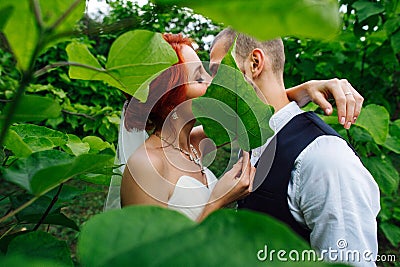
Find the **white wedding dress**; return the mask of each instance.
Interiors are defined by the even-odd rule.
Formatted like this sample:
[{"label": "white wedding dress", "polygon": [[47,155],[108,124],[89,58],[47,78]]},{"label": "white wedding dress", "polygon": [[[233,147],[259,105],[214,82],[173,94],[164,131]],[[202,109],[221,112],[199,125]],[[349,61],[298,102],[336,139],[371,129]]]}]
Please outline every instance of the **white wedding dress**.
[{"label": "white wedding dress", "polygon": [[[168,208],[181,212],[193,220],[196,220],[204,208],[217,181],[218,181],[215,175],[207,168],[205,168],[205,172],[207,180],[207,186],[191,176],[184,175],[179,178],[175,186],[173,193],[168,201]],[[115,163],[118,164],[123,164],[117,171],[121,174],[112,176],[108,193],[104,208],[105,211],[113,209],[120,209],[120,195],[121,175],[125,169],[125,165],[129,157],[148,138],[148,136],[145,131],[133,131],[129,132],[124,126],[124,113],[127,105],[125,104],[121,114],[121,119],[118,140],[118,144]]]}]

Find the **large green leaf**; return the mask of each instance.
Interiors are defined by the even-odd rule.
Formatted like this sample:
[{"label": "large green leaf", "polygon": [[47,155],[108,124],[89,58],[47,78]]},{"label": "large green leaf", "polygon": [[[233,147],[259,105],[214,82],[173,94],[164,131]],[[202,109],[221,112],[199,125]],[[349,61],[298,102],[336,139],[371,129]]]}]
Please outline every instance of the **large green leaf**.
[{"label": "large green leaf", "polygon": [[[163,38],[161,34],[142,30],[134,30],[126,33],[118,37],[111,46],[105,68],[103,68],[94,56],[90,52],[87,47],[81,44],[73,43],[68,46],[67,50],[69,61],[81,64],[83,66],[78,66],[74,65],[70,66],[69,74],[71,78],[89,80],[101,80],[143,101],[147,100],[147,88],[142,84],[147,84],[159,73],[178,61],[175,51]],[[89,66],[85,68],[84,65]]]},{"label": "large green leaf", "polygon": [[[27,70],[33,62],[32,58],[40,40],[42,42],[39,46],[40,50],[35,52],[43,52],[46,47],[50,44],[63,39],[61,33],[70,32],[74,27],[76,22],[83,16],[85,5],[85,1],[82,0],[77,6],[55,29],[46,31],[45,30],[50,28],[67,10],[75,0],[67,0],[37,1],[21,0],[17,1],[11,0],[2,0],[0,3],[0,10],[6,10],[10,11],[8,20],[4,22],[3,31],[18,62],[18,67],[23,70]],[[39,15],[42,19],[43,24],[41,31],[38,23],[35,18],[32,3],[39,2]]]},{"label": "large green leaf", "polygon": [[155,2],[163,4],[174,4],[191,8],[197,13],[199,13],[217,22],[221,22],[228,26],[229,25],[238,31],[246,33],[263,40],[289,35],[320,38],[326,38],[336,33],[339,29],[339,21],[338,2],[334,0],[294,0],[272,1],[252,1],[232,0],[228,2],[224,0],[216,0],[212,1],[202,0],[156,0]]},{"label": "large green leaf", "polygon": [[60,262],[55,261],[47,259],[37,258],[32,258],[27,256],[21,255],[13,255],[5,257],[4,257],[0,255],[0,266],[24,267],[59,267],[69,266],[71,265],[66,265]]},{"label": "large green leaf", "polygon": [[30,124],[18,124],[20,125],[11,126],[10,129],[16,132],[21,139],[22,139],[24,143],[28,145],[33,152],[52,149],[52,148],[61,146],[67,143],[67,135],[61,132],[47,128],[47,127]]},{"label": "large green leaf", "polygon": [[59,262],[63,265],[68,266],[74,266],[72,261],[70,252],[67,245],[65,241],[58,240],[49,233],[39,231],[35,231],[17,237],[13,239],[9,245],[7,252],[7,255],[22,255],[30,257],[34,259],[49,259],[54,261]]},{"label": "large green leaf", "polygon": [[387,110],[383,107],[375,104],[371,104],[363,108],[362,112],[357,120],[356,125],[363,128],[369,132],[373,138],[376,143],[382,145],[385,141],[387,137],[389,130],[389,114]]},{"label": "large green leaf", "polygon": [[362,158],[362,160],[365,165],[375,179],[378,184],[381,191],[386,194],[390,194],[398,188],[399,182],[399,178],[400,180],[399,174],[396,169],[391,162],[390,159],[377,157],[370,157],[366,158]]},{"label": "large green leaf", "polygon": [[[13,122],[22,122],[41,121],[50,118],[56,118],[60,116],[61,112],[61,106],[57,102],[52,99],[45,97],[34,95],[24,95],[21,99],[15,112],[13,118]],[[10,104],[7,104],[2,114],[0,114],[0,122],[4,120],[8,113],[9,107],[10,109]]]},{"label": "large green leaf", "polygon": [[363,21],[371,16],[378,14],[386,10],[385,9],[380,3],[372,2],[365,0],[360,0],[353,3],[352,6],[357,10],[357,14],[359,22]]},{"label": "large green leaf", "polygon": [[[131,250],[140,245],[166,237],[178,232],[194,227],[195,223],[175,211],[168,211],[155,207],[136,206],[120,210],[114,210],[97,216],[85,223],[79,238],[77,250],[81,264],[85,266],[105,266],[104,264],[120,253]],[[133,254],[131,264],[133,264],[136,260]]]},{"label": "large green leaf", "polygon": [[269,128],[269,120],[273,113],[273,108],[262,102],[255,92],[255,89],[245,80],[243,75],[238,69],[232,56],[232,53],[228,53],[225,57],[205,95],[199,98],[193,100],[192,110],[196,118],[202,123],[204,130],[208,137],[212,139],[217,146],[230,142],[237,138],[240,147],[246,151],[263,145],[269,137],[273,135],[273,131]]},{"label": "large green leaf", "polygon": [[4,171],[4,178],[9,181],[17,184],[31,193],[37,196],[40,196],[64,182],[75,176],[87,173],[102,173],[103,169],[107,167],[114,154],[83,154],[77,157],[73,157],[66,153],[56,150],[49,150],[33,153],[27,158],[19,160],[9,168]]},{"label": "large green leaf", "polygon": [[388,222],[384,222],[380,224],[380,229],[382,230],[386,237],[394,247],[398,247],[398,246],[400,242],[400,227],[399,227],[396,225]]},{"label": "large green leaf", "polygon": [[400,119],[390,124],[389,131],[389,133],[385,142],[383,145],[383,146],[392,151],[398,154],[400,154]]},{"label": "large green leaf", "polygon": [[[290,250],[297,250],[301,256],[301,250],[309,249],[308,245],[285,225],[267,216],[248,211],[237,211],[225,209],[214,212],[201,223],[196,224],[183,215],[171,210],[158,207],[146,206],[135,206],[97,215],[86,223],[82,230],[78,244],[78,255],[82,264],[86,266],[266,266],[287,266],[291,263],[277,260],[265,262],[261,261],[257,258],[257,254],[261,249],[266,251],[285,249],[287,259]],[[295,266],[326,266],[325,263],[302,262],[297,264],[292,262]],[[108,244],[102,247],[98,244]]]},{"label": "large green leaf", "polygon": [[12,151],[16,157],[26,157],[33,153],[32,149],[26,144],[23,140],[14,130],[10,129],[7,133],[4,144],[6,148]]}]

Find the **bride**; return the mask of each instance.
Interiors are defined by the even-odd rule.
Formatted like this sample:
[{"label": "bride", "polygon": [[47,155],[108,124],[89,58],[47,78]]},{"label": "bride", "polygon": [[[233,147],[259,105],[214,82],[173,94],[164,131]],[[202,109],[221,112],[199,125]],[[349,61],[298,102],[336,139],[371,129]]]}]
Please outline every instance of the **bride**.
[{"label": "bride", "polygon": [[[200,221],[213,211],[247,195],[251,192],[255,169],[250,163],[249,154],[245,152],[234,166],[219,179],[207,168],[203,166],[201,160],[205,151],[201,141],[206,137],[200,126],[194,127],[195,121],[191,107],[191,99],[202,96],[211,82],[211,78],[205,70],[198,57],[193,49],[191,40],[179,34],[163,34],[164,39],[172,46],[180,60],[150,83],[148,99],[144,104],[132,97],[128,107],[125,103],[120,129],[118,153],[118,158],[121,164],[126,163],[126,168],[120,167],[123,174],[119,193],[118,182],[112,182],[105,209],[118,207],[120,194],[120,203],[122,207],[130,205],[156,205],[180,211],[193,220]],[[316,85],[313,90],[317,91],[322,89]],[[310,88],[304,88],[304,91],[310,92]],[[321,102],[320,99],[314,99],[315,102]],[[152,133],[148,137],[146,132]],[[328,88],[329,92],[334,89]]]}]

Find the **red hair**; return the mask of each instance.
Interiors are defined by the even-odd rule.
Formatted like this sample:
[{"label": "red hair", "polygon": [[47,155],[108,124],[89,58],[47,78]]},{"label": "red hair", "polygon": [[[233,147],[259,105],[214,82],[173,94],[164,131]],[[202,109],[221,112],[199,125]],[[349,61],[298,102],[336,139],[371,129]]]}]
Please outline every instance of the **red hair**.
[{"label": "red hair", "polygon": [[186,90],[187,74],[185,68],[181,63],[184,63],[182,53],[182,49],[185,44],[193,48],[191,39],[183,37],[182,34],[163,34],[164,40],[168,42],[175,51],[179,60],[171,67],[164,71],[155,79],[150,83],[147,101],[144,104],[132,96],[131,100],[125,114],[125,127],[129,130],[134,129],[151,131],[152,130],[160,130],[169,113],[177,106],[186,100]]}]

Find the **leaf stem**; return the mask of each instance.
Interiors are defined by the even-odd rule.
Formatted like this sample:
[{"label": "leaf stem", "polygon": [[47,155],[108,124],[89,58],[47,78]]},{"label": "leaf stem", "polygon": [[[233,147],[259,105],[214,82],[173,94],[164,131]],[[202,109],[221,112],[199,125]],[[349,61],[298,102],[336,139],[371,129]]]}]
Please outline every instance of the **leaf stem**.
[{"label": "leaf stem", "polygon": [[24,74],[14,97],[14,99],[10,104],[10,108],[8,109],[7,116],[5,117],[3,126],[0,135],[0,146],[2,145],[4,140],[5,140],[6,134],[12,122],[12,119],[14,114],[17,109],[18,105],[23,94],[32,77],[31,73],[29,71],[28,73],[24,73]]},{"label": "leaf stem", "polygon": [[18,223],[17,223],[13,225],[5,232],[5,233],[1,235],[0,240],[4,237],[10,232],[17,226],[18,226]]},{"label": "leaf stem", "polygon": [[33,229],[33,231],[39,230],[38,229],[39,227],[43,222],[50,212],[53,207],[57,201],[62,189],[64,184],[62,183],[61,183],[56,194],[55,195],[52,200],[45,212],[40,219]]},{"label": "leaf stem", "polygon": [[66,18],[78,5],[81,1],[82,0],[76,0],[67,10],[67,11],[62,14],[53,24],[53,25],[50,26],[49,30],[52,31],[60,25]]},{"label": "leaf stem", "polygon": [[33,8],[34,13],[36,21],[41,31],[43,29],[44,25],[43,20],[41,14],[40,5],[38,1],[39,0],[32,0],[30,1]]},{"label": "leaf stem", "polygon": [[81,67],[96,71],[100,72],[104,72],[104,69],[101,69],[93,67],[89,65],[81,64],[82,63],[63,61],[59,61],[61,62],[57,62],[47,65],[41,69],[40,69],[35,72],[34,71],[33,77],[36,78],[42,75],[55,68],[65,66],[72,66]]},{"label": "leaf stem", "polygon": [[16,209],[6,215],[1,218],[0,219],[0,223],[5,221],[16,214],[30,205],[38,199],[39,197],[36,196]]},{"label": "leaf stem", "polygon": [[349,142],[354,148],[354,140],[351,135],[349,130],[347,129],[346,128],[346,133],[349,140]]}]

